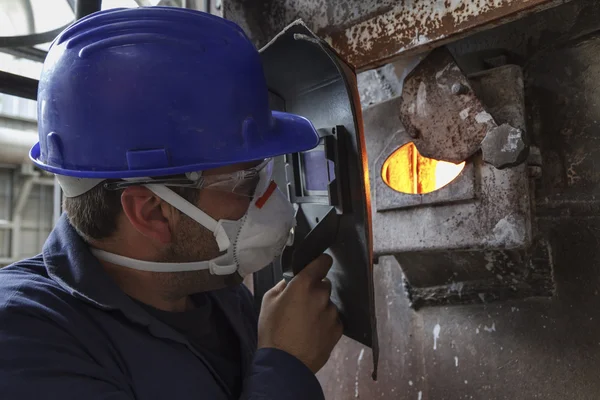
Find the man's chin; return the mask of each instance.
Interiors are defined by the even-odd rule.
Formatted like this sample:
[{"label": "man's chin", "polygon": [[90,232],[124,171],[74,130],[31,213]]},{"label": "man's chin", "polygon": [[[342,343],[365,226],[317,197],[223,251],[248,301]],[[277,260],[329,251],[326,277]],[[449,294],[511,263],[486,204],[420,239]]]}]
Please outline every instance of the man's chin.
[{"label": "man's chin", "polygon": [[229,275],[209,275],[195,286],[195,293],[205,292],[218,290],[234,286],[241,284],[243,280],[237,272]]}]

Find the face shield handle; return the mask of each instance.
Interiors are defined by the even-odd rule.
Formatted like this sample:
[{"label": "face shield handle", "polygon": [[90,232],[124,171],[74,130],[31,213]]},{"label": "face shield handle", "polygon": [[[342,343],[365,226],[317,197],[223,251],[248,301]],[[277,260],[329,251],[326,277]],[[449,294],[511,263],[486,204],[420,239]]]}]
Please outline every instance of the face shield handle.
[{"label": "face shield handle", "polygon": [[231,244],[227,235],[220,224],[214,219],[194,205],[183,198],[170,189],[163,185],[147,184],[146,187],[163,200],[171,205],[201,225],[213,232],[220,251],[222,252],[228,249]]}]

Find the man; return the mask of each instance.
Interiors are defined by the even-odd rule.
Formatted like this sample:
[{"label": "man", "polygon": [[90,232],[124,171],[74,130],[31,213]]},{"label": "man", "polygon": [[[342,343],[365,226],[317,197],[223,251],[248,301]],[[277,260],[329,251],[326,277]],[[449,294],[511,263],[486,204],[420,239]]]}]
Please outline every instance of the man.
[{"label": "man", "polygon": [[314,375],[324,364],[343,331],[335,308],[330,299],[331,284],[325,278],[332,261],[325,255],[312,262],[288,284],[280,283],[265,296],[258,323],[249,291],[241,284],[241,278],[260,269],[280,254],[294,225],[294,209],[270,179],[271,157],[311,149],[319,140],[312,123],[296,115],[269,111],[267,89],[258,53],[239,26],[214,16],[189,10],[159,7],[104,11],[81,20],[65,30],[52,44],[41,75],[38,99],[40,142],[31,150],[31,158],[39,168],[56,173],[65,194],[64,214],[44,246],[43,254],[0,270],[0,398],[5,399],[318,399],[324,396]]}]

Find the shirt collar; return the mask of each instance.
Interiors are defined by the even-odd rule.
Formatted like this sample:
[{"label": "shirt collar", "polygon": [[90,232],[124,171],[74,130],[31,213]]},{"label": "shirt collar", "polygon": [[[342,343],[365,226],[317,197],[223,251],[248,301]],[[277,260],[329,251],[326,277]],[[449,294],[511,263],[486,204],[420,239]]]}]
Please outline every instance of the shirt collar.
[{"label": "shirt collar", "polygon": [[[91,253],[87,244],[69,223],[67,216],[63,213],[56,226],[49,236],[43,248],[43,257],[49,276],[66,291],[73,296],[105,310],[120,310],[131,320],[144,325],[148,325],[155,320],[139,305],[122,291],[118,286],[108,275],[96,257]],[[215,291],[210,293],[227,312],[229,319],[233,318],[231,313],[239,312],[239,304],[240,300],[236,286]]]},{"label": "shirt collar", "polygon": [[60,218],[56,226],[49,236],[43,248],[43,257],[49,276],[65,290],[73,296],[100,308],[108,310],[120,310],[132,321],[146,325],[150,323],[149,315],[123,292],[106,273],[100,263],[91,253],[88,246],[70,224],[64,213]]},{"label": "shirt collar", "polygon": [[[43,248],[43,257],[49,276],[66,291],[73,296],[102,309],[109,310],[119,310],[132,322],[146,326],[154,336],[173,340],[188,345],[193,352],[198,353],[183,336],[151,315],[141,306],[124,293],[108,275],[100,263],[90,251],[88,246],[70,224],[64,213],[60,218],[56,226],[49,236]],[[256,339],[251,340],[251,336],[255,335],[255,327],[246,326],[241,317],[240,298],[241,284],[208,293],[217,303],[229,321],[241,341],[244,366],[248,368],[256,348]]]}]

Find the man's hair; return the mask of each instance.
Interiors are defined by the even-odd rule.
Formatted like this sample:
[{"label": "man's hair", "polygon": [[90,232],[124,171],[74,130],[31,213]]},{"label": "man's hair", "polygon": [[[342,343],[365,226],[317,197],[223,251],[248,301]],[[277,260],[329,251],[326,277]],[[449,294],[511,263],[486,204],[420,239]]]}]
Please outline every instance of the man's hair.
[{"label": "man's hair", "polygon": [[[117,231],[117,226],[118,218],[122,212],[121,200],[122,190],[109,190],[104,187],[104,183],[101,183],[82,195],[76,197],[64,199],[63,206],[70,223],[84,240],[89,243],[110,238]],[[191,188],[170,188],[185,199],[193,204],[197,203],[199,194],[199,190]]]}]

